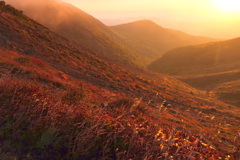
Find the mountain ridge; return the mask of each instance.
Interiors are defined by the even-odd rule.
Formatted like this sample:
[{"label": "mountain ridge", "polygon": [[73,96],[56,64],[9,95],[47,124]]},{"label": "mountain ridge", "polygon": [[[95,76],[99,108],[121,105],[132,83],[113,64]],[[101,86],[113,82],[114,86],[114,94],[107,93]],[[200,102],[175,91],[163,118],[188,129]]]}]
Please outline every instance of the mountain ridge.
[{"label": "mountain ridge", "polygon": [[78,44],[78,46],[90,51],[90,53],[93,53],[98,56],[111,61],[118,62],[120,61],[125,64],[136,64],[136,56],[134,52],[130,50],[126,44],[110,29],[100,21],[78,8],[70,4],[61,1],[55,0],[41,1],[43,0],[30,1],[32,0],[24,0],[20,2],[16,0],[10,0],[6,2],[8,2],[14,6],[24,11],[24,13],[50,29],[74,42]]},{"label": "mountain ridge", "polygon": [[180,31],[164,28],[150,20],[139,20],[141,21],[137,21],[119,25],[113,26],[112,27],[112,28],[124,37],[122,38],[134,47],[137,52],[144,56],[145,59],[148,59],[148,63],[163,55],[163,53],[171,49],[176,48],[181,46],[185,46],[193,44],[200,44],[206,42],[215,41],[215,39],[210,38],[206,37],[194,36]]},{"label": "mountain ridge", "polygon": [[[106,60],[112,61],[123,67],[129,68],[137,66],[138,67],[146,67],[146,65],[162,55],[163,52],[176,47],[208,41],[214,41],[214,39],[193,36],[172,30],[165,29],[148,20],[143,23],[139,24],[140,28],[138,33],[134,34],[134,29],[126,34],[122,34],[116,27],[108,27],[98,20],[80,9],[67,3],[56,0],[50,0],[46,1],[40,0],[33,1],[29,0],[17,1],[19,0],[8,0],[11,4],[20,9],[26,14],[50,29],[76,43],[81,47],[93,54],[97,55],[97,56]],[[147,21],[148,27],[145,27]]]},{"label": "mountain ridge", "polygon": [[[142,159],[151,153],[151,157],[171,158],[166,153],[174,154],[174,158],[185,157],[194,151],[198,152],[197,157],[219,157],[226,158],[230,153],[233,157],[237,150],[232,150],[233,146],[238,146],[239,140],[234,139],[240,119],[238,114],[239,109],[234,106],[227,105],[216,99],[209,97],[203,92],[190,87],[174,78],[148,72],[141,75],[137,75],[114,64],[109,63],[78,47],[73,43],[55,33],[31,19],[9,5],[0,2],[0,31],[1,35],[0,46],[0,107],[1,115],[0,150],[4,152],[0,154],[0,159],[8,158],[17,159],[51,159],[55,158],[74,159],[86,159],[108,157],[108,158],[117,157],[121,159],[131,158]],[[182,148],[176,153],[176,144],[181,144]],[[163,105],[166,100],[170,105]],[[160,149],[160,145],[167,146]],[[205,154],[207,149],[209,155]],[[149,145],[150,149],[145,147]]]}]

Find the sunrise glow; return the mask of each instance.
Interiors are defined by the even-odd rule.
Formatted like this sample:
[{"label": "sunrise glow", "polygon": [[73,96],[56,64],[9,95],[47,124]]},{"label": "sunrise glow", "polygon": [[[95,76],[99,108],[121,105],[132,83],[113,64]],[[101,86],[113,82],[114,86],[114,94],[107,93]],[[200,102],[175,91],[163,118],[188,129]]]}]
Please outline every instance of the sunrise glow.
[{"label": "sunrise glow", "polygon": [[[232,38],[240,36],[240,0],[200,0],[196,1],[190,0],[170,0],[166,1],[148,0],[120,0],[122,1],[114,0],[61,0],[77,7],[84,11],[93,16],[105,24],[109,26],[127,23],[144,19],[147,19],[153,21],[163,27],[168,28],[179,30],[195,35],[212,37],[221,39]],[[24,7],[25,1],[29,1],[33,2],[38,1],[47,1],[45,0],[20,0],[5,0],[10,3],[15,2]]]},{"label": "sunrise glow", "polygon": [[240,1],[238,0],[214,0],[214,5],[218,8],[224,12],[240,12]]},{"label": "sunrise glow", "polygon": [[240,160],[240,27],[240,0],[0,0],[0,160],[34,159],[91,160],[104,159],[121,160],[188,160],[215,160]]}]

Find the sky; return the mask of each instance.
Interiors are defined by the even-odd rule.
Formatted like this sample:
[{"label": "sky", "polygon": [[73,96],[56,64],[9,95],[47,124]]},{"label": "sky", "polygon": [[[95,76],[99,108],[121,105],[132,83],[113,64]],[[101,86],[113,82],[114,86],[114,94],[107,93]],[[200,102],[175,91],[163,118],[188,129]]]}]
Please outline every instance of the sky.
[{"label": "sky", "polygon": [[206,36],[214,38],[226,39],[231,38],[240,37],[240,0],[62,0],[72,4],[86,12],[92,15],[107,25],[113,25],[130,22],[138,20],[147,19],[151,20],[155,22],[163,27],[168,28],[179,30],[195,35]]}]

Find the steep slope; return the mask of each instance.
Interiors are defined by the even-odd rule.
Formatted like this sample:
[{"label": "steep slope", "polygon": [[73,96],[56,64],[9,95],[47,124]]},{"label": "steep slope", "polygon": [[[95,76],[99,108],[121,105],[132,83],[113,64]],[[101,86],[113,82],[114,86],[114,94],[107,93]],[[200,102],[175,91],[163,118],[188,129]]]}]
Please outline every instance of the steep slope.
[{"label": "steep slope", "polygon": [[106,26],[98,20],[81,10],[67,3],[57,0],[21,0],[23,1],[15,0],[6,0],[11,4],[17,8],[24,11],[24,13],[30,17],[35,20],[59,34],[78,44],[83,48],[90,51],[95,54],[101,57],[107,58],[111,60],[116,62],[120,61],[126,64],[136,64],[136,54],[120,39],[118,35],[113,32],[110,28]]},{"label": "steep slope", "polygon": [[[224,86],[228,86],[229,89],[231,84],[235,84],[235,80],[236,81],[240,80],[240,71],[239,73],[240,65],[240,51],[239,47],[240,43],[240,38],[230,40],[200,45],[192,46],[181,48],[175,49],[166,53],[163,57],[153,63],[148,67],[152,70],[158,72],[175,75],[181,80],[196,88],[209,91],[214,90],[213,93],[217,92],[216,95],[219,95],[218,90]],[[220,99],[231,104],[237,105],[239,106],[239,103],[234,102],[239,100],[239,96],[233,96],[232,89],[229,90],[229,95],[227,96],[227,91],[228,90],[224,89],[225,96],[235,100],[231,103],[232,100],[226,101],[226,98],[221,98],[222,96],[218,96]],[[237,86],[238,85],[232,85]]]},{"label": "steep slope", "polygon": [[[83,50],[79,50],[74,44],[27,17],[15,9],[1,1],[0,6],[0,99],[1,122],[0,143],[0,153],[6,153],[6,155],[0,155],[0,159],[9,158],[9,154],[17,159],[56,159],[98,159],[103,157],[125,159],[139,159],[156,157],[167,158],[173,157],[186,159],[192,152],[196,152],[196,157],[202,157],[206,159],[210,157],[218,157],[225,158],[230,154],[237,151],[234,147],[239,145],[239,139],[235,138],[239,130],[238,126],[240,119],[238,114],[239,108],[227,105],[213,98],[210,98],[202,92],[194,89],[173,78],[160,75],[161,74],[142,73],[142,76],[135,75],[130,72],[115,65],[106,62]],[[170,105],[161,105],[165,99]],[[176,145],[182,146],[177,150]],[[206,149],[209,154],[205,155]],[[149,150],[147,146],[151,146]]]},{"label": "steep slope", "polygon": [[163,53],[171,49],[182,46],[198,44],[204,43],[212,41],[216,41],[215,40],[210,38],[204,37],[193,36],[180,31],[164,28],[160,26],[149,20],[143,20],[139,21],[115,26],[111,27],[116,31],[121,35],[122,35],[125,40],[126,41],[131,44],[133,50],[134,50],[146,59],[148,63],[163,55]]},{"label": "steep slope", "polygon": [[[180,91],[185,92],[187,96],[191,96],[190,92],[192,91],[200,94],[202,93],[181,84],[176,80],[169,77],[165,77],[160,75],[152,75],[149,73],[142,73],[142,76],[135,75],[130,72],[115,65],[105,62],[84,50],[80,50],[73,44],[66,39],[52,32],[48,29],[23,15],[14,9],[8,7],[1,14],[1,20],[0,29],[1,37],[6,41],[0,41],[1,45],[8,49],[10,49],[24,55],[28,55],[42,60],[48,63],[52,66],[77,79],[86,81],[98,86],[114,91],[122,92],[124,94],[138,98],[143,97],[144,100],[150,100],[152,95],[156,95],[156,93],[165,90],[168,94],[158,96],[163,97],[158,100],[161,101],[166,96],[173,97],[170,99],[175,99],[175,96],[182,95],[176,92]],[[150,79],[143,76],[148,75],[152,77],[158,77],[155,79]],[[172,95],[168,95],[172,92],[177,94]],[[14,15],[7,13],[12,11]],[[173,85],[176,87],[171,87],[168,85]],[[167,90],[173,88],[175,90]]]}]

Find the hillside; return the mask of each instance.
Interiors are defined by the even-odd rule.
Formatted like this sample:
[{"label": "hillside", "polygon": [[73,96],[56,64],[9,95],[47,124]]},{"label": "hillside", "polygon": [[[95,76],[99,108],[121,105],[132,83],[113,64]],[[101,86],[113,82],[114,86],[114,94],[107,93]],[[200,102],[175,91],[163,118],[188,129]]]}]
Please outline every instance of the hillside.
[{"label": "hillside", "polygon": [[189,84],[195,88],[199,89],[210,90],[214,89],[216,87],[221,84],[231,82],[236,81],[240,79],[240,70],[231,70],[231,71],[215,73],[213,74],[205,74],[193,76],[175,76],[180,79],[186,83]]},{"label": "hillside", "polygon": [[231,104],[238,106],[240,106],[240,83],[239,79],[236,81],[231,81],[227,83],[223,83],[215,88],[214,87],[213,93],[215,93],[215,96],[222,100],[223,102]]},{"label": "hillside", "polygon": [[149,69],[157,72],[170,74],[175,75],[190,75],[209,74],[219,72],[231,71],[232,70],[239,69],[240,60],[239,47],[240,42],[240,38],[230,40],[205,44],[185,47],[174,49],[166,53],[159,59],[149,65]]},{"label": "hillside", "polygon": [[97,55],[102,58],[107,59],[119,64],[125,63],[121,66],[126,66],[126,64],[133,64],[139,66],[145,66],[160,56],[166,51],[173,48],[192,44],[199,44],[205,42],[216,41],[210,38],[193,36],[182,32],[163,28],[150,21],[142,21],[111,27],[111,28],[105,25],[95,18],[81,10],[69,4],[55,0],[34,0],[36,1],[28,0],[19,1],[17,0],[6,0],[19,9],[23,10],[25,14],[49,28],[53,31],[75,42],[83,48]]},{"label": "hillside", "polygon": [[239,91],[240,89],[239,83],[240,77],[240,71],[238,70],[234,70],[232,71],[224,72],[220,73],[203,75],[195,76],[179,76],[178,78],[182,81],[186,83],[195,88],[208,91],[208,93],[212,96],[214,96],[226,103],[234,105],[240,107],[239,97],[240,97]]},{"label": "hillside", "polygon": [[20,0],[7,0],[10,4],[21,10],[23,10],[25,14],[47,27],[53,31],[67,38],[71,41],[75,42],[82,48],[89,51],[94,54],[100,57],[110,61],[117,62],[121,62],[126,65],[127,64],[138,64],[137,58],[137,54],[128,47],[117,34],[108,27],[98,20],[92,16],[88,14],[76,7],[64,2],[57,0]]},{"label": "hillside", "polygon": [[128,42],[132,48],[134,50],[146,59],[148,63],[149,63],[158,58],[162,56],[165,52],[169,50],[177,47],[191,45],[204,43],[214,41],[216,40],[210,38],[197,36],[193,36],[183,32],[175,30],[164,28],[160,26],[149,20],[140,20],[142,21],[138,21],[120,25],[114,26],[112,26],[112,30],[113,29],[121,35],[122,35],[124,40]]},{"label": "hillside", "polygon": [[[240,66],[240,52],[239,48],[240,42],[240,38],[236,38],[236,39],[200,45],[186,47],[175,49],[166,53],[163,57],[156,61],[152,63],[148,68],[152,70],[158,72],[172,75],[176,75],[176,77],[190,85],[198,89],[210,91],[212,90],[217,91],[224,86],[229,86],[239,80],[240,80],[240,76],[239,72]],[[234,102],[239,100],[239,96],[233,96],[232,89],[229,89],[229,95],[227,95],[227,91],[228,90],[224,89],[225,98],[220,98],[224,96],[217,96],[222,100],[229,103],[240,106],[239,103]],[[236,99],[231,102],[231,100],[226,100],[226,96],[230,99]],[[216,94],[219,95],[218,91]],[[232,85],[236,87],[236,85]]]},{"label": "hillside", "polygon": [[[115,159],[133,159],[180,158],[197,157],[205,159],[213,157],[229,158],[230,155],[237,158],[239,142],[237,135],[239,131],[238,125],[240,120],[239,114],[239,108],[225,104],[213,98],[208,97],[205,93],[192,88],[173,78],[158,74],[154,74],[143,71],[142,75],[136,75],[120,67],[104,61],[84,50],[77,47],[71,42],[29,18],[19,11],[1,1],[0,6],[0,107],[1,114],[0,119],[0,159],[98,159],[102,158]],[[163,101],[167,101],[171,105],[163,105]]]}]

